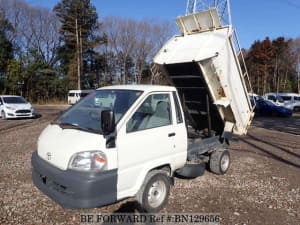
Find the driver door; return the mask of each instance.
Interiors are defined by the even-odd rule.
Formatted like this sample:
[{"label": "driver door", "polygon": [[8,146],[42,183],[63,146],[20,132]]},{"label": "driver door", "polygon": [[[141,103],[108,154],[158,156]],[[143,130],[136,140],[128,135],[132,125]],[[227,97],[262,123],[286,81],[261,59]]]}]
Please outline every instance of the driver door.
[{"label": "driver door", "polygon": [[138,189],[140,184],[148,170],[157,166],[166,164],[170,162],[174,145],[174,128],[172,124],[171,99],[170,93],[155,93],[147,96],[146,98],[129,118],[119,131],[117,139],[118,157],[118,199],[134,195]]},{"label": "driver door", "polygon": [[1,97],[0,98],[0,115],[1,117],[1,113],[3,108],[3,103]]}]

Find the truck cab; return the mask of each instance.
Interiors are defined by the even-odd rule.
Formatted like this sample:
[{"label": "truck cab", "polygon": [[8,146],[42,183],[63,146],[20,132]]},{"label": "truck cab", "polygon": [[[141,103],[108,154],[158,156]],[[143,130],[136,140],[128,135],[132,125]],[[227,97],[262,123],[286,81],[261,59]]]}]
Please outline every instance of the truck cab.
[{"label": "truck cab", "polygon": [[[108,204],[127,197],[135,196],[141,187],[147,173],[156,168],[167,168],[169,176],[185,164],[187,156],[187,130],[175,87],[157,86],[114,86],[99,89],[64,113],[58,120],[53,122],[44,130],[39,138],[37,152],[33,154],[33,176],[35,184],[43,191],[63,206],[73,208],[88,208]],[[106,111],[112,112],[115,129],[109,134],[101,128],[101,114]],[[79,181],[79,177],[86,177]],[[88,178],[89,184],[85,183]]]}]

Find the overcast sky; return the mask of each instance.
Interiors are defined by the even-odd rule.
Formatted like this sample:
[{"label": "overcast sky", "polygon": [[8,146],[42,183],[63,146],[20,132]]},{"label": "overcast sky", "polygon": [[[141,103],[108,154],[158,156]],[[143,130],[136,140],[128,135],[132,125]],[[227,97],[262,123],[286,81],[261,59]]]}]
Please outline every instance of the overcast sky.
[{"label": "overcast sky", "polygon": [[[233,26],[237,29],[242,48],[249,48],[255,40],[263,40],[267,35],[272,39],[282,36],[289,38],[295,38],[300,36],[300,0],[231,0],[231,6]],[[186,0],[102,0],[91,0],[92,4],[96,6],[100,19],[105,16],[115,15],[134,18],[139,20],[145,18],[159,18],[174,21],[177,16],[181,16],[185,14]],[[46,7],[52,9],[60,0],[26,0],[30,5]]]}]

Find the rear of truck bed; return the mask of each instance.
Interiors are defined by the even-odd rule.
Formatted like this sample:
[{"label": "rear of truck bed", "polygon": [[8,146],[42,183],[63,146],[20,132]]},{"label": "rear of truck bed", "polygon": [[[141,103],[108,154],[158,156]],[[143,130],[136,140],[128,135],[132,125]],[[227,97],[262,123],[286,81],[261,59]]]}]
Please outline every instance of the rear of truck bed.
[{"label": "rear of truck bed", "polygon": [[155,71],[163,76],[167,79],[168,83],[176,87],[180,96],[189,124],[197,131],[205,131],[209,136],[220,135],[224,132],[232,132],[237,135],[245,135],[254,115],[252,107],[248,97],[248,90],[251,84],[246,84],[247,80],[247,73],[243,72],[241,67],[233,40],[234,31],[231,26],[221,26],[218,16],[215,9],[210,9],[208,14],[207,11],[177,18],[177,23],[182,34],[174,37],[166,43],[154,58]]}]

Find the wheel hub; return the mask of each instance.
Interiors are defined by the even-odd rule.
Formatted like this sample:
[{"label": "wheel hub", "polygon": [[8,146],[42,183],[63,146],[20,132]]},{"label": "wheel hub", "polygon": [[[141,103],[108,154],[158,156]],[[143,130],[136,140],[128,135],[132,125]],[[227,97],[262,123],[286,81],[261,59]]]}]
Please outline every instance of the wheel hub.
[{"label": "wheel hub", "polygon": [[226,171],[227,170],[229,166],[229,160],[230,162],[229,157],[226,153],[222,158],[221,161],[221,167],[222,171]]},{"label": "wheel hub", "polygon": [[148,193],[148,197],[149,205],[154,208],[157,207],[163,202],[166,195],[166,187],[163,181],[155,181],[150,188]]}]

